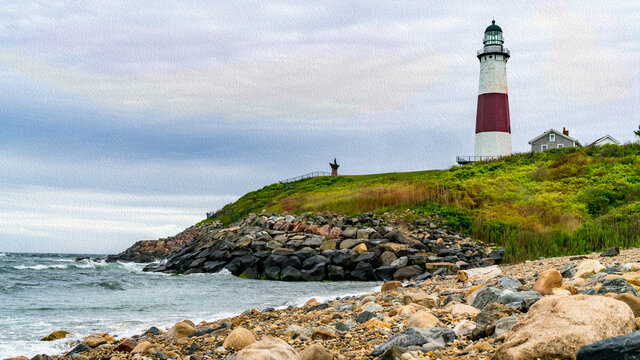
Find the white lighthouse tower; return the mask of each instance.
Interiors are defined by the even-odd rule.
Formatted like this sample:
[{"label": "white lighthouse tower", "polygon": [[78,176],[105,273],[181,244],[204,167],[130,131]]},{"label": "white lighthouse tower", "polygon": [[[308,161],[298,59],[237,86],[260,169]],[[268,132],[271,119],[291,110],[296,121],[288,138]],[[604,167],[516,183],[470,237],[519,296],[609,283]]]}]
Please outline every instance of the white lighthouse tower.
[{"label": "white lighthouse tower", "polygon": [[480,63],[479,90],[477,109],[475,143],[475,157],[492,157],[507,156],[512,154],[512,147],[506,74],[506,63],[510,56],[509,50],[503,47],[502,29],[493,20],[491,25],[486,28],[484,35],[484,47],[476,53]]}]

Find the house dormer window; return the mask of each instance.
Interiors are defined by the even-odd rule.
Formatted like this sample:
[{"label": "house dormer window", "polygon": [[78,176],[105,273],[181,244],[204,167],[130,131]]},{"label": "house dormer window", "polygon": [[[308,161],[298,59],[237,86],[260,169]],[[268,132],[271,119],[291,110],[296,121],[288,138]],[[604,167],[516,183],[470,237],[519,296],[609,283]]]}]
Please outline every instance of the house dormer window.
[{"label": "house dormer window", "polygon": [[549,141],[555,141],[555,134],[553,133],[552,132],[549,136]]}]

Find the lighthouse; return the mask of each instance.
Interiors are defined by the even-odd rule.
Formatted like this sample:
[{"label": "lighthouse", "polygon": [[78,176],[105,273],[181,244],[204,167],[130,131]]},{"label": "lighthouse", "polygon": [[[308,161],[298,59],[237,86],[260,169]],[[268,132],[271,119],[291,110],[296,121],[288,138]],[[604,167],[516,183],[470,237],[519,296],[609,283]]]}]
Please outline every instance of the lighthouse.
[{"label": "lighthouse", "polygon": [[510,56],[509,50],[503,47],[503,37],[502,30],[494,21],[487,27],[484,33],[484,47],[476,53],[480,63],[480,71],[476,123],[474,156],[479,157],[496,157],[512,155],[512,148],[508,96],[506,74],[506,63]]}]

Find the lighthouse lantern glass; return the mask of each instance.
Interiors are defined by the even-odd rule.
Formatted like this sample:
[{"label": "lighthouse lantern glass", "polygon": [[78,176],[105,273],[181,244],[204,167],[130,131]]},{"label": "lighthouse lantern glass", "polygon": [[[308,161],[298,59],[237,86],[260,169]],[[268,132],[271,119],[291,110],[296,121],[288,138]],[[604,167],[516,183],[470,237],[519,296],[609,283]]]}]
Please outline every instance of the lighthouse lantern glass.
[{"label": "lighthouse lantern glass", "polygon": [[484,44],[485,46],[494,45],[502,45],[503,43],[502,31],[488,31],[485,33],[484,40]]}]

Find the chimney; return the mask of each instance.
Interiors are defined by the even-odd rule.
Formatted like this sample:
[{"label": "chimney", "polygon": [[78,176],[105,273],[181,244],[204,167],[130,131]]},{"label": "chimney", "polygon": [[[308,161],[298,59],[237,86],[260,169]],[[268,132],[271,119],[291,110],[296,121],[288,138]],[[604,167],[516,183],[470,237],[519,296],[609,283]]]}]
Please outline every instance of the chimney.
[{"label": "chimney", "polygon": [[564,126],[563,128],[563,133],[565,136],[569,136],[569,132]]}]

